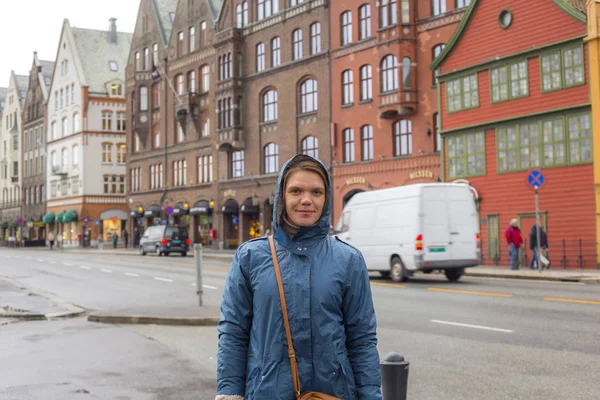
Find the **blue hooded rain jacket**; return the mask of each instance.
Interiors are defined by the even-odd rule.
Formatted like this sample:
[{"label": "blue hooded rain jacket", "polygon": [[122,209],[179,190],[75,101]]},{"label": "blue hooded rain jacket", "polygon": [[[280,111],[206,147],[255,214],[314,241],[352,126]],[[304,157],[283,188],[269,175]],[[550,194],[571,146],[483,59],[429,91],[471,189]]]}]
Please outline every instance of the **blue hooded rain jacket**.
[{"label": "blue hooded rain jacket", "polygon": [[[306,157],[319,165],[328,176],[326,166],[309,156],[299,155],[287,161],[281,171],[277,185],[273,218],[273,230],[287,304],[293,343],[296,354],[302,392],[319,391],[346,400],[381,400],[379,355],[377,350],[376,323],[367,269],[361,252],[332,236],[328,236],[331,207],[331,183],[327,182],[328,199],[319,222],[315,226],[303,228],[292,238],[284,231],[278,218],[278,209],[282,207],[282,176],[291,161],[297,157]],[[217,395],[239,396],[247,400],[295,400],[280,299],[268,239],[262,237],[245,243],[239,247],[232,263],[222,299],[218,346]]]}]

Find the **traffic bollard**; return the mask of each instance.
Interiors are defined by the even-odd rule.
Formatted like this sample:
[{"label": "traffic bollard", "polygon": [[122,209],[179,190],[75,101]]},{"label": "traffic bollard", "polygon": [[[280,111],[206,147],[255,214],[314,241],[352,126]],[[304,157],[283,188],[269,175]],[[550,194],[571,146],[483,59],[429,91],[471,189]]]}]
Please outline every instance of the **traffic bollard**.
[{"label": "traffic bollard", "polygon": [[199,306],[202,307],[203,305],[203,301],[202,297],[203,293],[202,268],[203,267],[202,252],[202,244],[194,244],[193,251],[194,249],[194,255],[196,267],[196,281],[197,293],[199,297]]},{"label": "traffic bollard", "polygon": [[409,362],[405,360],[402,354],[395,352],[390,352],[380,363],[382,383],[382,392],[383,400],[406,400],[407,398]]}]

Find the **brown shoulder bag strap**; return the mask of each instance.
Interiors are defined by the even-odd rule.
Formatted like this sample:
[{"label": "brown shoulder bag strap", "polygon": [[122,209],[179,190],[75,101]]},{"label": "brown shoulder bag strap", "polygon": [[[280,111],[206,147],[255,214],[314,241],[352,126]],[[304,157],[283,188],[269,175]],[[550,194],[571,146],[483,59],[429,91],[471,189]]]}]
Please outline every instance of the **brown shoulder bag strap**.
[{"label": "brown shoulder bag strap", "polygon": [[275,274],[277,279],[278,287],[282,309],[283,319],[286,333],[288,348],[288,353],[290,361],[294,391],[297,399],[300,397],[300,382],[295,353],[292,340],[290,327],[282,281],[274,240],[272,235],[268,237],[274,266]]}]

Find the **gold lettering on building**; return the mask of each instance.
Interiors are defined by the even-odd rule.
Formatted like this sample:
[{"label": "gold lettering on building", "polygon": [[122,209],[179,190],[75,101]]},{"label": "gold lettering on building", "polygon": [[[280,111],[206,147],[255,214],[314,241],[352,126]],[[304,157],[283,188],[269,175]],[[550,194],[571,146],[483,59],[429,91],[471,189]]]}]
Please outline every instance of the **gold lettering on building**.
[{"label": "gold lettering on building", "polygon": [[412,180],[423,178],[426,178],[433,179],[433,172],[431,171],[421,170],[423,171],[417,171],[413,173],[409,174],[409,179]]},{"label": "gold lettering on building", "polygon": [[346,184],[348,186],[359,184],[366,184],[366,179],[362,177],[354,177],[347,179]]},{"label": "gold lettering on building", "polygon": [[236,195],[236,191],[230,189],[223,192],[223,196],[224,198],[231,197],[235,197]]}]

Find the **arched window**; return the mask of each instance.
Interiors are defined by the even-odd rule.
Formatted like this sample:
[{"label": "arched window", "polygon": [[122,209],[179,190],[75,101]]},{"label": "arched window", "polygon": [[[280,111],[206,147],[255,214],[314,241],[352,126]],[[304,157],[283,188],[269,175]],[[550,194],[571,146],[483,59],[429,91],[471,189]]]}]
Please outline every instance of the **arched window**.
[{"label": "arched window", "polygon": [[73,145],[72,150],[72,163],[74,166],[79,164],[79,146],[77,145]]},{"label": "arched window", "polygon": [[278,145],[273,143],[268,143],[264,148],[264,173],[269,174],[278,172],[279,168]]},{"label": "arched window", "polygon": [[275,90],[271,89],[264,93],[262,97],[263,109],[263,122],[267,122],[276,121],[278,118],[278,96]]},{"label": "arched window", "polygon": [[373,129],[371,125],[366,125],[361,128],[361,143],[362,161],[366,161],[374,159],[373,136]]},{"label": "arched window", "polygon": [[372,89],[372,69],[371,65],[365,65],[360,68],[360,77],[361,85],[360,100],[363,101],[370,100],[373,98]]},{"label": "arched window", "polygon": [[343,93],[342,104],[347,105],[353,103],[353,74],[352,70],[345,70],[342,74],[342,81]]},{"label": "arched window", "polygon": [[180,74],[176,76],[176,90],[178,95],[183,95],[185,91],[185,79],[183,74]]},{"label": "arched window", "polygon": [[392,55],[387,55],[383,60],[381,66],[381,90],[383,93],[395,90],[398,90],[398,61],[396,57]]},{"label": "arched window", "polygon": [[340,42],[342,46],[346,45],[352,42],[352,15],[351,11],[346,11],[341,14],[341,40]]},{"label": "arched window", "polygon": [[370,37],[371,33],[371,9],[370,4],[363,4],[359,9],[360,26],[359,31],[359,41]]},{"label": "arched window", "polygon": [[209,91],[210,87],[210,69],[209,65],[205,65],[201,67],[201,77],[202,81],[201,84],[202,86],[200,91],[204,93]]},{"label": "arched window", "polygon": [[304,138],[301,143],[302,153],[313,157],[318,159],[318,140],[316,137],[312,136],[307,136],[309,137]]},{"label": "arched window", "polygon": [[314,23],[310,26],[311,41],[310,46],[310,54],[313,55],[321,52],[321,24],[318,22]]},{"label": "arched window", "polygon": [[264,71],[266,66],[265,61],[265,44],[261,42],[261,43],[257,44],[256,47],[256,71],[259,72]]},{"label": "arched window", "polygon": [[343,133],[343,163],[349,163],[354,162],[355,158],[354,135],[354,129],[348,128],[343,130],[342,135]]},{"label": "arched window", "polygon": [[302,59],[303,55],[302,30],[301,29],[297,29],[293,31],[293,60],[297,60]]},{"label": "arched window", "polygon": [[74,113],[73,116],[73,133],[77,133],[80,132],[81,128],[81,124],[80,115],[79,113]]},{"label": "arched window", "polygon": [[307,113],[317,111],[318,107],[318,102],[317,81],[314,79],[307,79],[302,83],[301,88],[301,113]]},{"label": "arched window", "polygon": [[57,156],[56,151],[53,151],[52,150],[50,159],[51,163],[51,167],[53,168],[57,166]]},{"label": "arched window", "polygon": [[68,164],[68,153],[67,148],[62,148],[61,153],[61,165],[64,169]]},{"label": "arched window", "polygon": [[188,72],[188,92],[193,93],[196,91],[196,77],[195,70],[193,70]]},{"label": "arched window", "polygon": [[140,105],[140,111],[147,111],[148,109],[148,88],[145,86],[141,86],[139,90],[140,94],[140,101],[139,99]]},{"label": "arched window", "polygon": [[408,89],[412,88],[412,70],[411,59],[407,57],[405,57],[402,62],[403,80],[403,89]]}]

